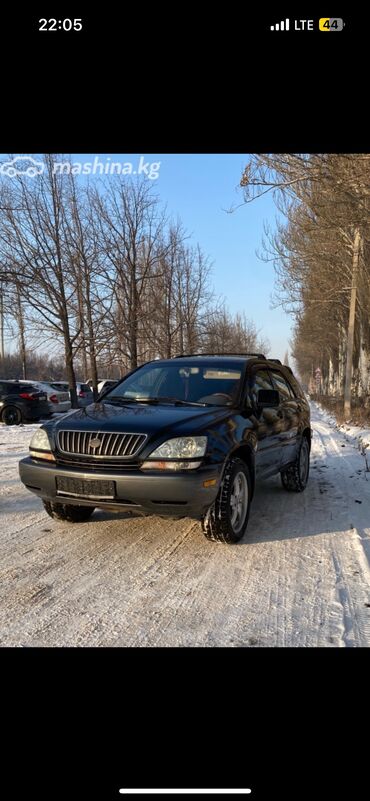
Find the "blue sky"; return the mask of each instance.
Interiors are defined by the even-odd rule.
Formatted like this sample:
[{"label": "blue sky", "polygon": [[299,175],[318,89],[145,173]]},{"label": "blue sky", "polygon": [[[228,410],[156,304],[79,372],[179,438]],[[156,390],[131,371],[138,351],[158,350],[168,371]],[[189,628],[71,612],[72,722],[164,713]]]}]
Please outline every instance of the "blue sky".
[{"label": "blue sky", "polygon": [[[267,195],[229,214],[224,210],[242,202],[242,193],[238,186],[243,169],[248,159],[248,154],[144,154],[96,154],[102,162],[107,156],[113,161],[130,161],[135,166],[143,155],[146,162],[161,162],[158,179],[152,181],[154,190],[167,205],[168,213],[175,218],[179,215],[194,242],[198,242],[213,263],[212,278],[216,294],[225,298],[226,304],[231,312],[245,311],[246,315],[254,320],[263,335],[269,339],[271,346],[271,356],[283,359],[291,334],[292,318],[280,309],[271,309],[271,297],[274,287],[274,271],[272,263],[261,262],[256,255],[256,249],[260,249],[263,232],[264,219],[274,225],[276,210],[271,196]],[[72,160],[90,160],[91,156],[72,155]]]},{"label": "blue sky", "polygon": [[[132,162],[134,168],[139,162],[140,156],[144,156],[145,162],[160,162],[159,177],[151,182],[162,203],[167,205],[168,214],[175,219],[179,216],[194,242],[198,242],[212,263],[212,281],[216,295],[224,298],[227,306],[232,313],[243,312],[254,321],[263,336],[269,339],[271,346],[270,356],[283,359],[291,334],[292,318],[279,309],[271,309],[271,297],[274,287],[274,271],[272,263],[261,262],[256,255],[256,249],[260,249],[263,232],[263,224],[266,219],[273,227],[276,213],[272,197],[268,194],[248,205],[244,205],[229,215],[225,210],[242,203],[242,193],[238,185],[244,167],[248,160],[248,154],[145,154],[71,154],[71,161],[90,162],[97,156],[102,161]],[[86,177],[80,176],[78,180],[85,181]]]}]

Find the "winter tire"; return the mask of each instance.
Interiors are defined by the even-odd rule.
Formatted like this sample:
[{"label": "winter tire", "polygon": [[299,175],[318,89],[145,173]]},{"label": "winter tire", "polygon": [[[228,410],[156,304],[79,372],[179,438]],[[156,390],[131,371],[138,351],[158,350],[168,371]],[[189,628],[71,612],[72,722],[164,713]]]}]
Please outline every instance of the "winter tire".
[{"label": "winter tire", "polygon": [[242,539],[246,529],[249,515],[251,494],[251,481],[248,466],[240,458],[232,458],[226,465],[221,485],[216,500],[202,520],[203,532],[207,539],[227,544],[233,544]]},{"label": "winter tire", "polygon": [[284,488],[289,491],[302,492],[305,488],[307,484],[309,473],[309,466],[310,450],[308,441],[306,437],[303,437],[296,460],[292,465],[285,470],[281,472],[281,479]]},{"label": "winter tire", "polygon": [[22,413],[17,407],[13,406],[7,406],[2,410],[1,417],[1,422],[8,426],[15,425],[20,425],[22,422]]}]

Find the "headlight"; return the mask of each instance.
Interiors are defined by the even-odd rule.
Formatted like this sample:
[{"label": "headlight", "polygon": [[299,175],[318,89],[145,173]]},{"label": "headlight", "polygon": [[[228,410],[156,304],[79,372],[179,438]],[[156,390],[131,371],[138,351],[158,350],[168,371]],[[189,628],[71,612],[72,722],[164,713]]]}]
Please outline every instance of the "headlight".
[{"label": "headlight", "polygon": [[150,458],[161,459],[190,459],[202,457],[205,453],[207,445],[207,436],[197,436],[195,437],[182,437],[168,440],[161,445],[150,454]]},{"label": "headlight", "polygon": [[44,459],[52,461],[55,461],[55,458],[51,451],[51,447],[47,432],[41,428],[37,431],[36,431],[31,440],[29,447],[30,455],[35,458]]}]

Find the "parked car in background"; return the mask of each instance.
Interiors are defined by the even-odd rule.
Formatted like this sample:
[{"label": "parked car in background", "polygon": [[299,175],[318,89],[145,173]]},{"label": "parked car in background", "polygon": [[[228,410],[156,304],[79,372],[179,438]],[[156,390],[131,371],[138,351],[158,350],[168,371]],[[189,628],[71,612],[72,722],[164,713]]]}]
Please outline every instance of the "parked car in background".
[{"label": "parked car in background", "polygon": [[[108,388],[108,386],[114,386],[120,379],[98,379],[97,390],[98,388],[98,393],[99,393]],[[88,379],[87,378],[86,383],[92,391],[93,384],[92,379]]]},{"label": "parked car in background", "polygon": [[[57,389],[47,382],[41,381],[33,381],[33,385],[46,393],[50,413],[65,413],[71,409],[70,392],[62,389]],[[27,384],[32,382],[23,382]]]},{"label": "parked car in background", "polygon": [[116,380],[110,379],[106,379],[104,380],[99,381],[98,385],[98,389],[99,395],[104,389],[104,391],[110,387],[116,386],[114,385],[117,384],[120,379],[114,379]]},{"label": "parked car in background", "polygon": [[69,392],[69,386],[68,382],[64,381],[52,381],[52,380],[47,383],[51,384],[49,385],[59,391]]},{"label": "parked car in background", "polygon": [[7,425],[18,425],[25,421],[36,421],[50,415],[46,392],[31,384],[22,381],[0,380],[0,421]]},{"label": "parked car in background", "polygon": [[[85,407],[94,401],[92,387],[85,382],[76,382],[76,387],[78,406],[81,407]],[[63,390],[67,392],[70,399],[69,385],[68,382],[53,381],[49,383],[53,388]]]},{"label": "parked car in background", "polygon": [[76,384],[78,407],[85,407],[89,405],[94,402],[93,392],[91,387],[87,383],[77,382]]}]

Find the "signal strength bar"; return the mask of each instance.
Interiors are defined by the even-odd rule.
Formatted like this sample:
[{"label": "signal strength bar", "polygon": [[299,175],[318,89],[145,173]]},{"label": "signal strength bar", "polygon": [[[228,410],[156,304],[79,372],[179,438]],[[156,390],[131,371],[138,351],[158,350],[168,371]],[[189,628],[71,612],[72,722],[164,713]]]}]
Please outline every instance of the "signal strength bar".
[{"label": "signal strength bar", "polygon": [[280,31],[278,30],[285,31],[289,31],[289,26],[290,22],[289,19],[284,20],[279,23],[277,23],[274,25],[270,26],[270,30],[273,31],[275,30]]}]

